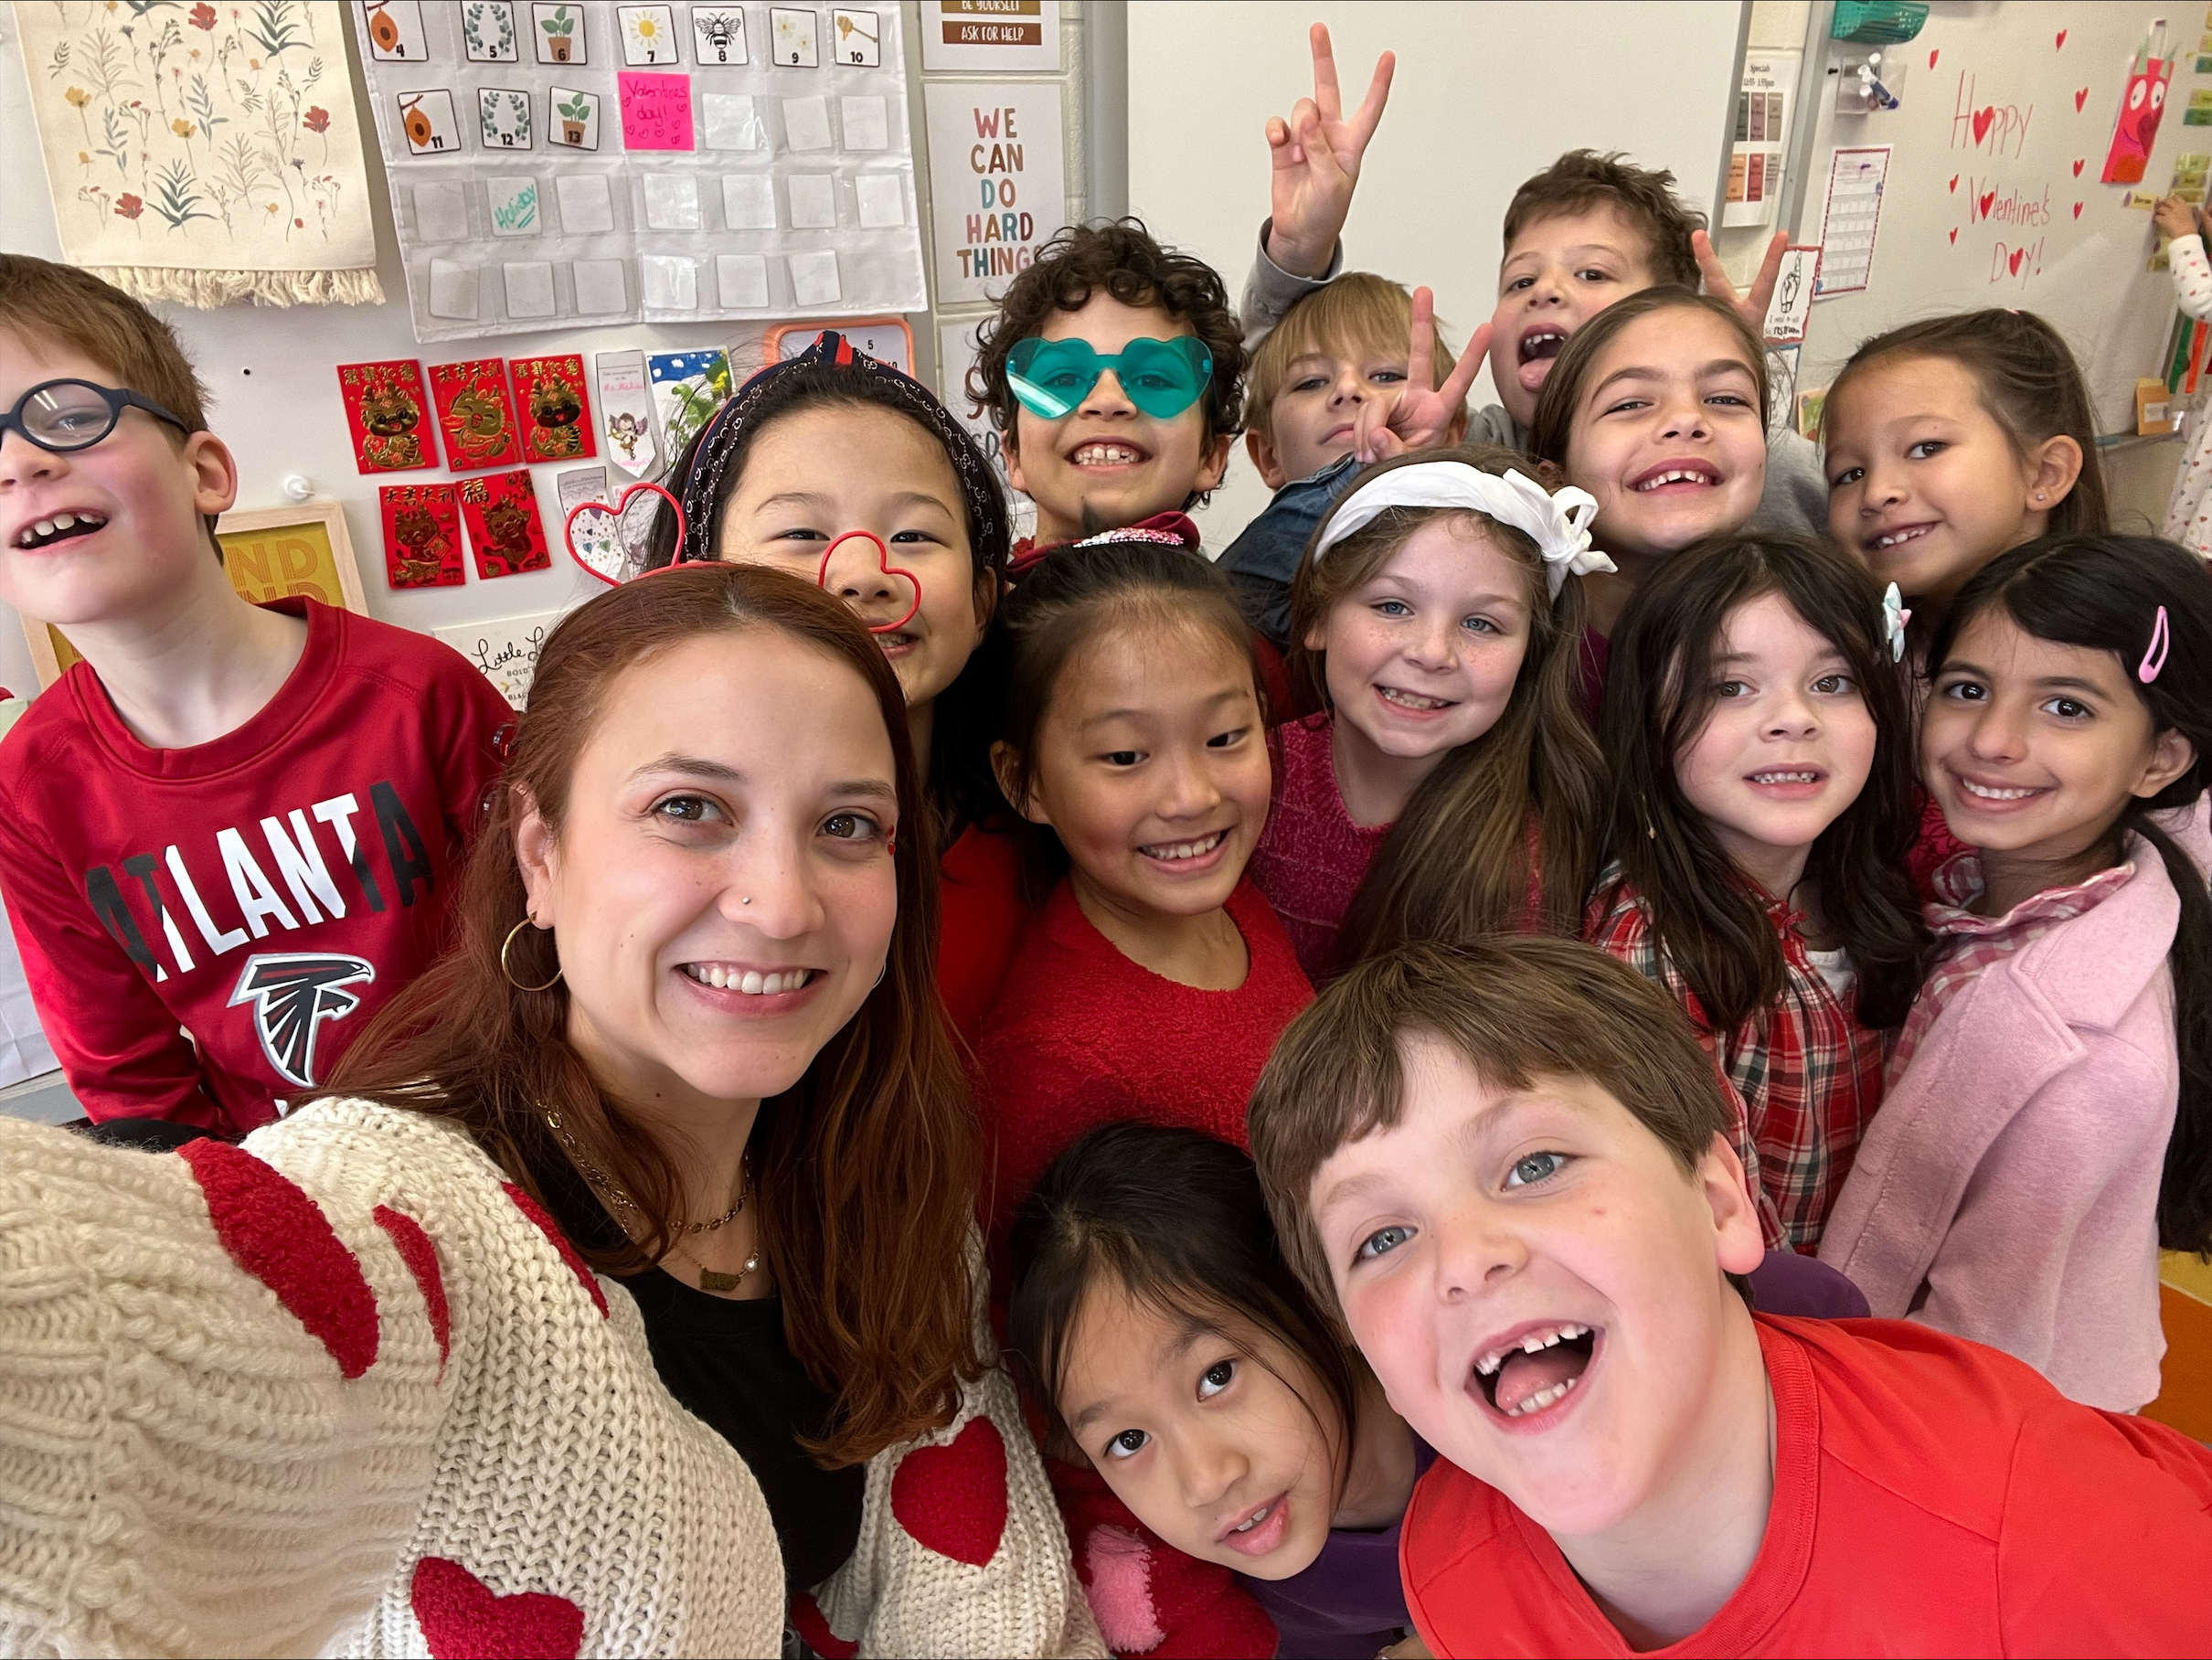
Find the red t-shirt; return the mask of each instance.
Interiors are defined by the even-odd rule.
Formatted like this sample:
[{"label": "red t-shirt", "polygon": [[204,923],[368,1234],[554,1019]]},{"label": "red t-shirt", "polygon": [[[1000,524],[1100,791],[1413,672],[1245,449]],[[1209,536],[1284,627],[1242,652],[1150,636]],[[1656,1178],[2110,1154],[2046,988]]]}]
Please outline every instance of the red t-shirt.
[{"label": "red t-shirt", "polygon": [[[1756,1315],[1774,1403],[1777,1454],[1773,1497],[1763,1542],[1746,1580],[1704,1627],[1650,1656],[2196,1655],[2212,1654],[2212,1601],[2202,1582],[2212,1565],[2212,1452],[2157,1423],[2073,1404],[2031,1369],[2000,1352],[1908,1322],[1795,1319]],[[1441,1460],[1416,1486],[1402,1531],[1400,1557],[1409,1611],[1435,1655],[1633,1655],[1547,1535],[1499,1492]]]},{"label": "red t-shirt", "polygon": [[1283,1028],[1313,997],[1278,920],[1249,879],[1240,882],[1225,907],[1246,944],[1250,966],[1243,984],[1230,991],[1203,990],[1171,981],[1129,960],[1084,917],[1065,878],[1026,931],[978,1047],[984,1084],[979,1092],[989,1148],[984,1207],[994,1241],[1002,1235],[1016,1203],[1063,1147],[1090,1127],[1122,1118],[1195,1128],[1245,1147],[1245,1105],[1268,1055]]},{"label": "red t-shirt", "polygon": [[979,1040],[983,1023],[998,995],[1029,914],[1020,894],[1021,843],[1009,830],[970,824],[943,854],[940,868],[940,934],[936,967],[937,984],[955,1030],[971,1048]]},{"label": "red t-shirt", "polygon": [[306,599],[271,606],[306,618],[309,636],[298,665],[269,704],[237,729],[204,745],[163,750],[142,744],[119,718],[90,664],[80,662],[37,699],[0,745],[0,883],[39,1017],[79,1101],[92,1118],[163,1117],[237,1135],[277,1116],[276,1101],[308,1095],[369,1017],[441,951],[462,857],[498,767],[513,712],[480,673],[441,642]]}]

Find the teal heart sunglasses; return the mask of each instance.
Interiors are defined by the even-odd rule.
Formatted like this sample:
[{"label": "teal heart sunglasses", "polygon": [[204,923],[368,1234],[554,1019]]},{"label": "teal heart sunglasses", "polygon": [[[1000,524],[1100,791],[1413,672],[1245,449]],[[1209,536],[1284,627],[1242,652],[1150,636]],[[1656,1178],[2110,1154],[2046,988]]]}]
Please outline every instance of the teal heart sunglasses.
[{"label": "teal heart sunglasses", "polygon": [[1007,357],[1009,383],[1019,403],[1042,420],[1060,420],[1072,413],[1090,392],[1104,371],[1112,370],[1125,396],[1143,413],[1156,420],[1173,419],[1195,404],[1209,384],[1212,367],[1211,352],[1196,337],[1182,336],[1168,340],[1133,338],[1118,354],[1101,355],[1079,338],[1048,341],[1034,336],[1016,342]]}]

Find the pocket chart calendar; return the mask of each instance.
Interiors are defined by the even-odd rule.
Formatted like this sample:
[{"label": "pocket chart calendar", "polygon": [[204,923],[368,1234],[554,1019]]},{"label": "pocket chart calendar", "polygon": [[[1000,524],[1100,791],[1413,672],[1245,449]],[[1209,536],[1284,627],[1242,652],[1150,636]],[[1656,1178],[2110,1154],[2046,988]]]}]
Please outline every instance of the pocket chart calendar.
[{"label": "pocket chart calendar", "polygon": [[893,314],[927,308],[899,6],[583,4],[583,0],[362,0],[353,8],[407,276],[415,335],[423,342],[605,324]]}]

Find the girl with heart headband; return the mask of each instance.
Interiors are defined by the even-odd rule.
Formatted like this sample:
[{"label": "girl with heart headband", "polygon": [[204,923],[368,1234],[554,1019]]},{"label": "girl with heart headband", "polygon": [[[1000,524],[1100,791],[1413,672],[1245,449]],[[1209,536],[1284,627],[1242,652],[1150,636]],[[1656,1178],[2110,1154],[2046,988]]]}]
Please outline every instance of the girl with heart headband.
[{"label": "girl with heart headband", "polygon": [[[762,569],[702,564],[610,589],[552,630],[454,909],[452,952],[380,1011],[325,1091],[238,1146],[204,1139],[163,1158],[0,1116],[0,1196],[11,1272],[27,1268],[42,1290],[0,1302],[0,1485],[90,1496],[81,1504],[0,1506],[0,1560],[46,1566],[10,1577],[0,1644],[210,1653],[323,1653],[394,1645],[445,1654],[776,1655],[789,1622],[812,1653],[1103,1655],[1011,1383],[993,1357],[975,1227],[976,1123],[931,980],[935,884],[923,837],[903,834],[923,805],[899,684],[853,613],[809,583]],[[16,1407],[44,1397],[73,1401],[66,1439]],[[80,1588],[122,1575],[144,1593],[88,1608]]]},{"label": "girl with heart headband", "polygon": [[1740,1100],[1739,1150],[1771,1245],[1813,1250],[1882,1095],[1885,1045],[1913,1003],[1928,936],[1901,861],[1915,832],[1909,674],[1893,656],[1894,609],[1857,559],[1795,539],[1740,537],[1680,553],[1645,580],[1618,621],[1600,732],[1611,775],[1605,866],[1590,909],[1589,938],[1673,993]]},{"label": "girl with heart headband", "polygon": [[1005,492],[990,462],[959,421],[921,385],[826,330],[797,357],[770,366],[747,380],[695,438],[668,481],[684,507],[681,547],[670,515],[657,527],[654,560],[762,562],[832,587],[870,625],[907,694],[910,734],[924,765],[935,844],[942,852],[945,915],[939,973],[957,1028],[972,1042],[1013,952],[1022,917],[1013,844],[977,826],[1002,808],[982,753],[990,740],[969,665],[1005,590],[1010,547]]},{"label": "girl with heart headband", "polygon": [[2212,747],[2212,586],[2193,552],[2146,536],[2048,537],[2002,554],[1966,581],[1927,643],[1930,687],[1918,738],[1921,774],[1967,851],[1937,872],[1928,977],[1889,1058],[1888,1090],[1822,1238],[1821,1255],[1862,1284],[1877,1316],[1908,1317],[2011,1351],[2079,1401],[2132,1412],[2160,1393],[2162,1337],[2155,1251],[2212,1249],[2212,845],[2205,792]]},{"label": "girl with heart headband", "polygon": [[1595,862],[1591,836],[1603,791],[1599,752],[1579,706],[1584,580],[1613,566],[1590,545],[1590,495],[1536,482],[1526,458],[1496,447],[1470,445],[1398,457],[1366,470],[1320,525],[1292,583],[1292,668],[1303,700],[1320,710],[1269,734],[1275,762],[1273,806],[1253,861],[1253,877],[1284,920],[1306,972],[1316,978],[1410,937],[1456,938],[1497,929],[1577,932]]},{"label": "girl with heart headband", "polygon": [[1636,586],[1672,556],[1701,541],[1742,531],[1760,507],[1766,477],[1769,396],[1763,343],[1731,304],[1686,288],[1664,286],[1640,292],[1601,311],[1569,337],[1539,392],[1530,440],[1531,452],[1558,468],[1564,479],[1595,497],[1594,538],[1617,566],[1588,584],[1591,654],[1602,680],[1603,641]]}]

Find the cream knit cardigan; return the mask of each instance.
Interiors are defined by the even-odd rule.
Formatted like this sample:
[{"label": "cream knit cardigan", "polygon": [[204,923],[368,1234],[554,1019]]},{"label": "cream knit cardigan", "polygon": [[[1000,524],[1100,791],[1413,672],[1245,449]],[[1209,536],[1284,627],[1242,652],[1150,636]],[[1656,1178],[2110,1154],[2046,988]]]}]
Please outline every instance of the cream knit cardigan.
[{"label": "cream knit cardigan", "polygon": [[[463,1131],[443,1122],[353,1100],[311,1105],[234,1148],[206,1141],[176,1156],[104,1148],[69,1133],[0,1117],[0,1654],[776,1655],[786,1615],[783,1566],[763,1497],[740,1456],[658,1382],[636,1306],[618,1284],[597,1280]],[[823,1655],[1103,1655],[1046,1481],[1005,1373],[995,1367],[967,1390],[952,1426],[869,1461],[858,1548],[839,1573],[792,1605],[797,1625]]]}]

